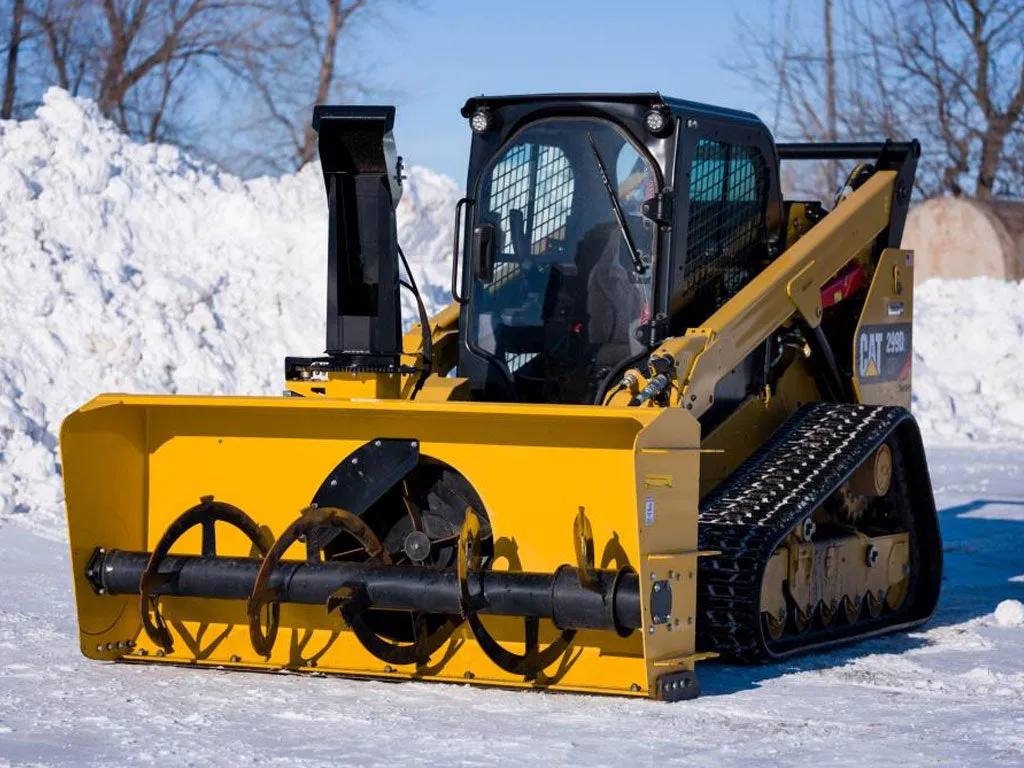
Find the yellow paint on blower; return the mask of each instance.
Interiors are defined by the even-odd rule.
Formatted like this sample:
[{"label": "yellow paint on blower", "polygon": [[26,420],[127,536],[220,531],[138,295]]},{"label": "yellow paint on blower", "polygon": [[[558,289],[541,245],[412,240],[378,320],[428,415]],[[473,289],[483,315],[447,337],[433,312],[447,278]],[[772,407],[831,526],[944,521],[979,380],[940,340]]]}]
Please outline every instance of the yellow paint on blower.
[{"label": "yellow paint on blower", "polygon": [[[425,667],[390,667],[367,652],[338,617],[317,606],[282,605],[281,630],[271,656],[265,660],[250,648],[244,601],[164,597],[160,607],[175,639],[174,652],[162,657],[141,630],[138,596],[96,595],[83,574],[96,546],[148,552],[179,514],[207,495],[239,507],[276,537],[294,520],[338,462],[365,442],[378,438],[405,438],[419,440],[421,454],[447,463],[461,473],[480,495],[494,531],[495,545],[524,571],[549,572],[574,561],[573,522],[581,505],[593,527],[598,568],[628,566],[641,572],[641,585],[651,578],[675,578],[695,570],[699,425],[681,410],[386,400],[372,403],[326,398],[275,398],[102,395],[68,417],[60,433],[81,649],[90,658],[140,660],[454,681],[638,695],[650,695],[656,677],[652,659],[679,658],[678,669],[693,669],[695,582],[687,578],[674,589],[673,613],[680,625],[621,637],[609,631],[580,631],[566,655],[533,682],[500,670],[483,654],[464,625]],[[484,617],[487,627],[511,650],[522,652],[525,627],[521,619]],[[217,555],[248,556],[251,545],[240,532],[218,527]],[[200,554],[199,529],[179,540],[175,554]],[[658,510],[657,519],[645,525],[643,504],[654,493]],[[550,642],[559,632],[549,621],[541,621],[540,643]],[[645,627],[653,625],[642,588]],[[301,560],[304,554],[297,545],[287,556]],[[659,552],[680,553],[655,560]]]}]

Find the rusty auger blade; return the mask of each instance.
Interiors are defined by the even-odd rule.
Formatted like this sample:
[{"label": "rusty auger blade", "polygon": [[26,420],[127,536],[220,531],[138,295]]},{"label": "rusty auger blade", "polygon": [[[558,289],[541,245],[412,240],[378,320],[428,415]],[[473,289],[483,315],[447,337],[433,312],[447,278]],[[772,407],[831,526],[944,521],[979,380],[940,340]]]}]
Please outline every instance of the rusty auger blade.
[{"label": "rusty auger blade", "polygon": [[196,526],[202,527],[202,558],[216,558],[215,522],[222,522],[240,530],[253,543],[253,548],[264,556],[271,548],[270,537],[249,516],[233,505],[213,500],[213,496],[202,496],[199,504],[185,511],[169,525],[154,548],[139,582],[140,607],[143,629],[152,642],[167,652],[173,651],[173,639],[159,608],[159,596],[155,592],[173,579],[173,575],[160,573],[160,566],[175,543],[186,533]]}]

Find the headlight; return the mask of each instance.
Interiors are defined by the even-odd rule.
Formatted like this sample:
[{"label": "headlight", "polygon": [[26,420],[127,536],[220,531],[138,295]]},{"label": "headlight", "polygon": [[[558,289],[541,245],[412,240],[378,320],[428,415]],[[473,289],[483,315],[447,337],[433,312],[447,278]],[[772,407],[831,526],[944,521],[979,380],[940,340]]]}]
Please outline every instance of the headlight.
[{"label": "headlight", "polygon": [[488,131],[492,125],[492,116],[489,110],[483,108],[479,108],[470,116],[470,126],[473,131],[478,134],[482,134]]},{"label": "headlight", "polygon": [[669,132],[670,124],[670,118],[662,109],[656,108],[652,108],[646,114],[644,118],[644,123],[647,130],[652,134],[657,136],[661,136]]}]

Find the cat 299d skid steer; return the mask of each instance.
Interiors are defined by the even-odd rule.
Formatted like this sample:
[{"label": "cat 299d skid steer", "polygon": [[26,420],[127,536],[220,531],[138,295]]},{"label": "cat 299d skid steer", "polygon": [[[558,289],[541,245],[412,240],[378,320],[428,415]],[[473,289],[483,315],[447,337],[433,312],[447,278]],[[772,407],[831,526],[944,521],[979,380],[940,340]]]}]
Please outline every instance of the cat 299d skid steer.
[{"label": "cat 299d skid steer", "polygon": [[[450,306],[402,333],[399,291],[416,289],[397,242],[395,211],[403,187],[390,107],[318,107],[314,114],[329,211],[326,355],[285,360],[286,397],[100,396],[66,418],[61,443],[81,647],[90,658],[487,684],[680,699],[697,696],[696,662],[712,657],[757,664],[919,625],[936,606],[941,576],[941,541],[920,434],[910,413],[914,255],[899,248],[919,153],[918,143],[781,144],[750,114],[648,94],[473,97],[462,109],[472,131],[466,198],[458,203]],[[779,161],[852,161],[850,175],[834,201],[784,200]]]}]

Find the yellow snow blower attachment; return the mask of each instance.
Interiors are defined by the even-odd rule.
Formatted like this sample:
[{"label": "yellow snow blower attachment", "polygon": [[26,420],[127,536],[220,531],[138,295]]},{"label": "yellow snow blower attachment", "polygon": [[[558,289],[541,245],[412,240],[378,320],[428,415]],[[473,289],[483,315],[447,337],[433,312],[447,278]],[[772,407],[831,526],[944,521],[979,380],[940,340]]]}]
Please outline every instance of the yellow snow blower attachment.
[{"label": "yellow snow blower attachment", "polygon": [[[457,205],[451,306],[429,320],[396,240],[395,210],[403,188],[390,107],[318,107],[314,113],[329,212],[327,351],[322,358],[287,358],[285,397],[100,396],[65,419],[61,447],[81,646],[89,658],[447,681],[683,699],[699,694],[695,663],[712,655],[758,663],[918,624],[932,613],[938,594],[942,554],[920,438],[909,412],[913,259],[898,247],[918,152],[917,144],[776,145],[754,116],[646,94],[473,98],[464,109],[474,134],[466,198]],[[779,156],[795,159],[862,159],[829,213],[819,203],[782,201],[778,183]],[[401,336],[399,286],[410,289],[420,305],[420,323]]]}]

